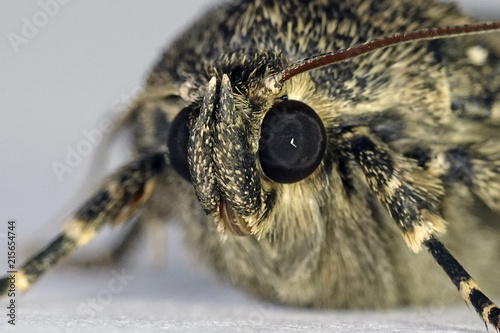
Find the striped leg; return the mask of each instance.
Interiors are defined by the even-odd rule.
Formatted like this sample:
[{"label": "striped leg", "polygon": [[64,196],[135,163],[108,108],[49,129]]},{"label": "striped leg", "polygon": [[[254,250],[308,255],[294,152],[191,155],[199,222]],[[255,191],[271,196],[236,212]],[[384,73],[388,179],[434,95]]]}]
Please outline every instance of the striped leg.
[{"label": "striped leg", "polygon": [[367,128],[355,128],[344,134],[346,150],[351,155],[347,157],[352,159],[360,166],[369,186],[380,202],[388,211],[400,229],[407,244],[413,252],[419,252],[423,243],[433,235],[445,232],[445,222],[439,214],[439,203],[444,190],[439,179],[427,173],[412,160],[395,154],[374,138]]},{"label": "striped leg", "polygon": [[140,204],[147,200],[155,189],[157,183],[156,177],[166,169],[165,155],[160,153],[144,156],[138,160],[130,163],[117,171],[106,180],[100,187],[77,211],[67,222],[63,232],[43,250],[29,260],[15,273],[0,279],[0,296],[7,293],[13,275],[15,278],[16,290],[21,291],[27,290],[34,283],[47,271],[63,258],[68,255],[78,247],[84,245],[93,239],[106,222],[118,223],[128,218]]},{"label": "striped leg", "polygon": [[485,323],[489,323],[493,325],[498,332],[500,329],[500,308],[491,301],[488,297],[483,294],[474,280],[465,270],[460,264],[448,251],[440,241],[434,237],[424,242],[425,245],[438,263],[448,275],[461,294],[462,298],[473,306],[476,311]]},{"label": "striped leg", "polygon": [[475,282],[459,263],[451,255],[436,237],[436,235],[445,231],[445,222],[440,216],[438,209],[439,200],[443,190],[438,178],[427,173],[412,160],[396,155],[375,139],[366,128],[355,128],[343,134],[344,143],[347,147],[351,157],[360,166],[369,186],[379,200],[386,208],[401,230],[408,245],[414,252],[418,252],[423,244],[448,275],[459,290],[463,299],[472,305],[484,321],[494,326],[496,330],[500,330],[500,309],[483,294]]}]

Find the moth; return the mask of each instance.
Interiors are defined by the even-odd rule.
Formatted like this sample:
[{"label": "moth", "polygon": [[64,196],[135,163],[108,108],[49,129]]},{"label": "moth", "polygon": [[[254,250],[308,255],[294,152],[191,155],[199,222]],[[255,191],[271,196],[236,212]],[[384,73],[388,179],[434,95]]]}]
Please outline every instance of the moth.
[{"label": "moth", "polygon": [[[134,159],[109,176],[66,222],[63,231],[47,247],[29,259],[15,275],[16,290],[27,290],[38,278],[75,249],[91,241],[105,224],[134,223],[127,240],[152,221],[180,221],[193,250],[222,276],[257,297],[295,306],[356,309],[383,308],[429,303],[438,291],[450,283],[443,271],[449,276],[464,300],[476,310],[484,322],[500,330],[500,309],[487,297],[455,257],[460,259],[490,289],[498,288],[500,237],[500,49],[500,22],[480,24],[460,12],[455,6],[427,0],[417,1],[356,0],[231,1],[208,12],[166,50],[147,79],[146,88],[127,112],[120,126],[131,126],[135,135]],[[0,292],[5,294],[12,279],[7,276],[0,280]]]}]

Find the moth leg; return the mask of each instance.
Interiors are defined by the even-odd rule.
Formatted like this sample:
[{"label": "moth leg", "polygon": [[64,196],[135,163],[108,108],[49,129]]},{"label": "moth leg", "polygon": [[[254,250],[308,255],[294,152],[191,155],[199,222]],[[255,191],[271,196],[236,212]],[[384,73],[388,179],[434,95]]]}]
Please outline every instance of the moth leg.
[{"label": "moth leg", "polygon": [[134,220],[126,232],[112,247],[108,252],[89,259],[90,260],[72,261],[71,264],[78,266],[101,266],[120,265],[124,263],[137,244],[141,236],[147,236],[149,248],[149,255],[154,265],[160,268],[165,262],[165,258],[164,251],[157,250],[165,247],[166,242],[165,237],[165,224],[159,218],[152,216],[145,216],[142,215]]},{"label": "moth leg", "polygon": [[386,146],[373,137],[369,129],[361,126],[350,130],[341,135],[344,147],[340,148],[349,154],[348,158],[354,161],[360,168],[365,177],[367,184],[381,203],[387,210],[399,227],[408,246],[416,253],[420,250],[424,241],[437,234],[444,233],[445,229],[445,222],[440,215],[439,210],[440,201],[444,191],[441,181],[423,170],[414,160],[395,154]]},{"label": "moth leg", "polygon": [[448,251],[442,243],[437,238],[433,237],[424,243],[428,250],[450,278],[460,292],[461,295],[464,300],[470,302],[478,314],[483,320],[486,323],[490,323],[498,332],[500,329],[500,308],[491,301],[479,288],[477,284],[474,280],[460,264]]},{"label": "moth leg", "polygon": [[70,262],[71,265],[80,266],[98,266],[121,265],[126,259],[137,243],[139,239],[144,233],[145,225],[141,220],[134,220],[129,228],[126,232],[112,247],[108,252],[89,259],[75,260]]},{"label": "moth leg", "polygon": [[476,283],[460,264],[446,249],[436,236],[444,232],[445,222],[440,216],[438,209],[439,198],[443,191],[440,183],[435,176],[429,175],[412,160],[393,153],[382,143],[373,138],[369,130],[365,128],[353,128],[342,135],[351,157],[360,167],[370,188],[381,203],[386,208],[401,230],[408,245],[414,252],[418,252],[423,244],[429,251],[455,284],[464,300],[472,305],[484,321],[491,324],[498,330],[500,329],[500,309],[482,293]]},{"label": "moth leg", "polygon": [[166,169],[166,157],[162,152],[145,156],[124,166],[104,181],[94,194],[86,201],[66,223],[64,230],[47,247],[31,258],[18,270],[0,279],[0,295],[5,295],[8,291],[11,280],[15,279],[16,290],[21,291],[27,290],[34,283],[47,271],[77,248],[91,241],[106,222],[110,222],[116,224],[130,217],[134,211],[138,207],[150,197],[156,187],[158,175]]},{"label": "moth leg", "polygon": [[148,242],[149,247],[148,252],[154,266],[159,267],[165,264],[166,260],[166,252],[165,247],[166,241],[165,224],[162,220],[157,217],[151,217],[148,221],[146,227]]}]

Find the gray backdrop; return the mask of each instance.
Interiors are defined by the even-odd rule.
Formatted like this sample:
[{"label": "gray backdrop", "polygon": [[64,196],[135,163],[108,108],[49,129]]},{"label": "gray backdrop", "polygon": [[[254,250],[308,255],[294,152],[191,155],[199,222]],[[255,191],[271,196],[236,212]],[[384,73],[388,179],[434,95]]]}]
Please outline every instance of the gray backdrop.
[{"label": "gray backdrop", "polygon": [[[31,254],[33,247],[44,243],[57,232],[62,221],[79,203],[82,189],[95,181],[86,177],[92,157],[85,156],[71,167],[71,171],[58,178],[53,168],[53,162],[64,163],[69,150],[75,150],[86,138],[85,133],[94,129],[116,110],[116,105],[125,103],[134,92],[167,43],[206,8],[217,1],[197,0],[169,1],[151,0],[146,2],[135,0],[126,2],[89,0],[84,2],[58,0],[59,6],[46,5],[56,0],[31,1],[19,0],[0,2],[0,237],[6,232],[7,219],[17,219],[18,255],[22,259]],[[500,2],[495,0],[459,1],[468,12],[485,17],[500,18]],[[115,148],[109,165],[114,166],[126,159],[126,143]],[[0,243],[0,263],[5,263],[4,244]],[[32,22],[37,22],[40,27],[33,30]],[[51,15],[42,15],[44,8]],[[171,251],[180,251],[176,245]],[[95,151],[95,144],[89,150]]]}]

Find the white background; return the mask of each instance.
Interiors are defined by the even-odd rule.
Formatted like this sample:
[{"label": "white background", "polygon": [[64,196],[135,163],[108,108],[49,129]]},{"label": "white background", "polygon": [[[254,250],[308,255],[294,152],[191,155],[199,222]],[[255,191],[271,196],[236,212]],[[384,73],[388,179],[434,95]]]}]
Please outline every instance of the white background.
[{"label": "white background", "polygon": [[[17,53],[7,38],[9,33],[22,35],[23,17],[33,22],[33,16],[42,10],[38,1],[17,0],[0,2],[0,235],[6,232],[7,219],[17,219],[19,256],[25,259],[33,244],[41,245],[57,232],[62,221],[78,204],[82,189],[99,179],[86,179],[88,167],[92,159],[84,156],[82,163],[59,181],[52,167],[54,161],[64,163],[68,146],[74,149],[85,137],[83,132],[97,127],[101,120],[108,117],[116,100],[124,100],[141,82],[168,42],[216,0],[197,0],[169,1],[152,0],[106,1],[91,0],[81,1],[67,1],[26,44],[20,45]],[[500,1],[493,0],[471,1],[459,1],[468,12],[485,17],[500,19]],[[123,152],[115,155],[127,155]]]}]

